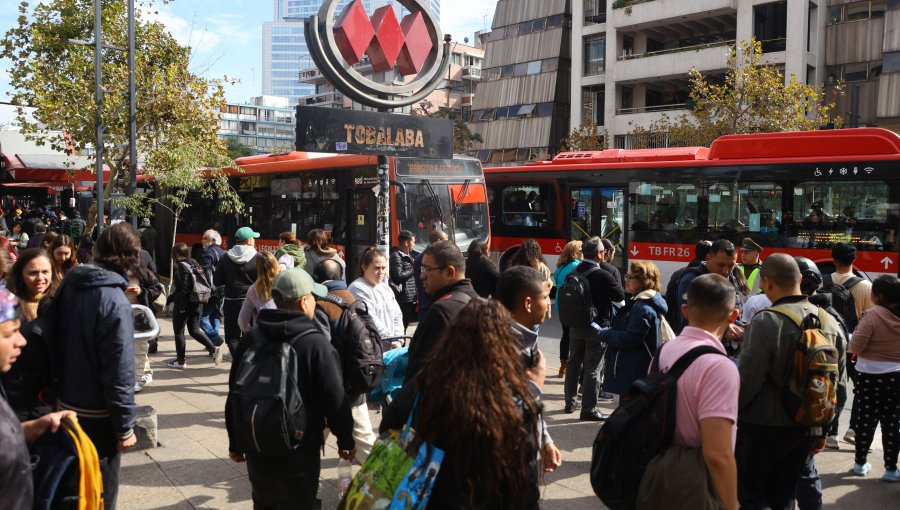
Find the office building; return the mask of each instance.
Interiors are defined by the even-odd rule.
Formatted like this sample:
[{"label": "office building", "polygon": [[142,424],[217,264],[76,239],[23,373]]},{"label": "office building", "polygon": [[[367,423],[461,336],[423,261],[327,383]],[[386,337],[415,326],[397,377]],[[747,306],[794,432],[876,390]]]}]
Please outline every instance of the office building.
[{"label": "office building", "polygon": [[222,107],[218,135],[223,140],[234,139],[242,144],[253,148],[259,153],[281,152],[293,150],[295,145],[295,111],[288,98],[273,96],[252,97],[248,103],[228,103]]},{"label": "office building", "polygon": [[[304,20],[318,13],[322,0],[274,0],[274,21],[264,23],[262,29],[262,94],[287,97],[292,105],[297,104],[299,97],[314,94],[316,90],[312,85],[300,82],[298,78],[301,69],[313,66],[306,44],[304,33]],[[375,9],[387,4],[393,4],[398,14],[402,11],[399,4],[394,0],[361,0],[367,12],[371,15]],[[431,7],[438,17],[440,10],[440,0],[431,0]],[[339,13],[351,0],[341,0],[335,13]]]},{"label": "office building", "polygon": [[497,3],[491,31],[485,38],[485,60],[477,93],[474,99],[470,129],[484,139],[476,154],[485,166],[510,165],[545,158],[557,152],[561,141],[569,132],[571,44],[569,0],[502,0]]}]

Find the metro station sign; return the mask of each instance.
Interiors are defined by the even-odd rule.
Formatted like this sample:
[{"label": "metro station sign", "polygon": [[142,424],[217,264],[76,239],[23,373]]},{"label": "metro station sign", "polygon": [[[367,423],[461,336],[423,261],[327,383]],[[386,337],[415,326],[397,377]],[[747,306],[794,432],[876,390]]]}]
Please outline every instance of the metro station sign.
[{"label": "metro station sign", "polygon": [[[399,20],[392,5],[381,7],[369,16],[361,0],[352,0],[339,15],[335,16],[340,0],[326,0],[317,14],[305,20],[305,37],[309,51],[320,72],[343,94],[360,103],[377,109],[390,109],[414,104],[426,98],[442,82],[450,60],[450,43],[442,36],[438,22],[427,0],[398,0],[410,13]],[[367,56],[375,73],[396,69],[403,79],[388,83],[379,83],[362,74],[352,66]]]}]

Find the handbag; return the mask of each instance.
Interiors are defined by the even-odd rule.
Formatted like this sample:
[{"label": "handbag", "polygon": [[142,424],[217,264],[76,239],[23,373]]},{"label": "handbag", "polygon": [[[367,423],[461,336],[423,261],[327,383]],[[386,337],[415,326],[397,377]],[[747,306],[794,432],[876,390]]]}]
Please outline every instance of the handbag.
[{"label": "handbag", "polygon": [[664,316],[660,314],[659,317],[657,338],[659,343],[658,347],[667,342],[675,339],[677,335],[671,327]]},{"label": "handbag", "polygon": [[400,431],[390,430],[376,442],[364,464],[353,479],[347,492],[337,507],[341,510],[421,510],[425,508],[440,470],[445,451],[425,443],[415,446],[415,433],[412,425],[418,406],[419,396],[417,395],[406,423]]}]

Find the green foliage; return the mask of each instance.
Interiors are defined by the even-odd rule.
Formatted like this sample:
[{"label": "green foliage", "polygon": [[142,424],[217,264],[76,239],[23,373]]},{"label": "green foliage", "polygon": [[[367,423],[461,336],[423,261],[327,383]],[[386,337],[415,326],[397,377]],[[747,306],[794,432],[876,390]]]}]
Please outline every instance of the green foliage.
[{"label": "green foliage", "polygon": [[466,154],[473,150],[475,143],[483,143],[483,139],[480,134],[473,133],[457,111],[446,107],[441,107],[435,108],[433,104],[427,100],[423,100],[416,106],[412,108],[411,113],[414,115],[423,115],[435,118],[452,120],[454,125],[454,146],[453,151],[457,154]]},{"label": "green foliage", "polygon": [[[630,134],[634,137],[634,148],[668,146],[709,146],[719,135],[814,130],[832,121],[833,103],[826,103],[823,88],[800,83],[794,75],[785,85],[784,75],[773,63],[764,61],[761,45],[758,41],[740,42],[740,55],[735,47],[731,48],[728,60],[728,69],[723,83],[715,83],[694,68],[690,72],[691,88],[690,97],[694,107],[692,113],[673,119],[665,115],[645,128],[634,125]],[[833,120],[839,128],[842,120],[838,117]]]},{"label": "green foliage", "polygon": [[565,138],[561,140],[561,152],[600,151],[609,149],[607,132],[605,128],[587,123],[576,128]]},{"label": "green foliage", "polygon": [[[10,60],[9,82],[13,90],[12,103],[20,106],[18,116],[27,137],[36,138],[51,129],[65,132],[67,137],[57,136],[46,140],[55,150],[83,152],[94,145],[96,137],[95,128],[98,112],[95,105],[93,48],[72,44],[69,40],[93,41],[93,12],[91,0],[47,0],[30,8],[27,2],[21,2],[17,24],[0,41],[0,57]],[[150,159],[166,147],[185,146],[198,148],[202,154],[226,154],[224,145],[216,136],[219,110],[224,101],[224,80],[207,80],[189,71],[190,48],[180,46],[162,24],[144,19],[142,12],[152,9],[153,0],[138,0],[135,18],[136,113],[138,153],[142,159]],[[104,161],[111,169],[111,184],[118,185],[127,182],[128,134],[128,73],[126,52],[106,49],[102,59],[102,83],[105,93],[100,115],[105,130]],[[127,3],[105,1],[102,10],[103,43],[127,48]],[[23,115],[21,106],[34,106],[33,121]],[[108,193],[116,186],[107,186]]]},{"label": "green foliage", "polygon": [[227,153],[229,158],[235,159],[254,155],[256,152],[253,148],[244,144],[233,138],[229,137],[226,142]]}]

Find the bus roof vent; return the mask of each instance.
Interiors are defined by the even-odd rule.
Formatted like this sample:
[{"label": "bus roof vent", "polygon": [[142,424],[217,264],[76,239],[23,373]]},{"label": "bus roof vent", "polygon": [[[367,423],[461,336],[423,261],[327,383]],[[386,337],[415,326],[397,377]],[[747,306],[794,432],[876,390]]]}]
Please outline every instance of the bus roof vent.
[{"label": "bus roof vent", "polygon": [[641,149],[633,150],[611,149],[601,151],[565,152],[558,154],[552,161],[556,164],[581,164],[645,162],[680,161],[706,160],[709,149],[702,147],[679,147],[675,148]]},{"label": "bus roof vent", "polygon": [[568,164],[593,163],[614,163],[619,161],[619,154],[624,151],[618,149],[607,149],[609,150],[597,151],[565,152],[558,153],[552,161]]},{"label": "bus roof vent", "polygon": [[776,133],[766,133],[722,136],[712,143],[709,155],[709,160],[727,160],[761,158],[787,158],[847,156],[900,155],[900,135],[882,128],[854,128],[848,129]]}]

